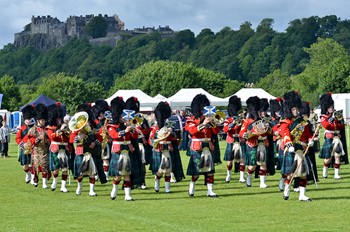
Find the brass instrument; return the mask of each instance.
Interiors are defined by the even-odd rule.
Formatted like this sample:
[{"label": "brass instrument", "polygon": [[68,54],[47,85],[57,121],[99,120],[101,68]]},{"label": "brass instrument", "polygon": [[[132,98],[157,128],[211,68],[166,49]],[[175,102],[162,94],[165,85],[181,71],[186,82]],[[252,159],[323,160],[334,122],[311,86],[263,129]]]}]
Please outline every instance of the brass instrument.
[{"label": "brass instrument", "polygon": [[266,124],[266,123],[263,122],[263,120],[259,120],[257,121],[256,121],[252,123],[252,127],[254,131],[254,132],[251,133],[255,135],[260,135],[265,133],[267,132],[269,128]]},{"label": "brass instrument", "polygon": [[266,116],[262,118],[263,123],[265,123],[270,124],[272,121],[272,117],[270,116]]},{"label": "brass instrument", "polygon": [[213,118],[215,123],[217,124],[221,124],[224,123],[224,122],[226,118],[226,114],[224,112],[217,110],[216,113],[215,113]]},{"label": "brass instrument", "polygon": [[233,116],[233,118],[235,121],[236,125],[241,126],[243,122],[243,116]]},{"label": "brass instrument", "polygon": [[343,110],[337,110],[339,111],[334,111],[333,116],[334,114],[334,119],[335,117],[338,121],[343,120]]},{"label": "brass instrument", "polygon": [[133,119],[131,119],[131,124],[135,126],[141,126],[143,122],[144,119],[142,114],[139,113],[135,115]]},{"label": "brass instrument", "polygon": [[295,143],[299,140],[302,135],[304,131],[305,126],[308,124],[307,121],[301,121],[299,124],[294,127],[292,131],[290,131],[290,133],[293,139],[293,143]]},{"label": "brass instrument", "polygon": [[218,125],[224,123],[224,122],[226,118],[226,114],[224,112],[217,110],[216,110],[215,114],[212,114],[206,115],[206,117],[211,119],[211,121],[208,125],[210,126],[208,127],[212,127],[215,128],[217,124]]},{"label": "brass instrument", "polygon": [[91,131],[91,128],[88,123],[88,119],[89,117],[87,113],[83,111],[75,114],[71,119],[68,124],[70,131],[74,132],[79,131],[77,135],[78,144],[82,144],[87,136]]},{"label": "brass instrument", "polygon": [[26,147],[24,149],[24,155],[31,155],[31,143],[29,139],[28,140],[26,143]]}]

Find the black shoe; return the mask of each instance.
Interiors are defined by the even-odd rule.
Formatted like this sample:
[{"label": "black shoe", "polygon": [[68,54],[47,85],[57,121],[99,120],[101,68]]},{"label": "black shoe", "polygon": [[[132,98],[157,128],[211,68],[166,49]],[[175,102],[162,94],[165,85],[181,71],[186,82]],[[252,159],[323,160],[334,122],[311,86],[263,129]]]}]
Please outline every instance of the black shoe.
[{"label": "black shoe", "polygon": [[286,200],[290,199],[289,198],[289,196],[284,196],[283,194],[283,199]]},{"label": "black shoe", "polygon": [[188,195],[191,197],[194,197],[194,194],[190,194],[188,191]]}]

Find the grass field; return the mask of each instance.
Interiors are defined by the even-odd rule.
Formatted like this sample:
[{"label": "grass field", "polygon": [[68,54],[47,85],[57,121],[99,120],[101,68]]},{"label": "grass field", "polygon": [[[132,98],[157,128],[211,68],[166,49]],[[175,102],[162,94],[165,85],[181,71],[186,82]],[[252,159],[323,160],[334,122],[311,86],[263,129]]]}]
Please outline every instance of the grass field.
[{"label": "grass field", "polygon": [[[350,204],[350,176],[349,165],[341,165],[341,175],[343,179],[337,181],[333,179],[333,170],[329,170],[329,179],[320,179],[317,190],[314,185],[307,185],[307,195],[314,201],[310,202],[298,202],[299,194],[292,192],[289,201],[282,200],[282,194],[278,189],[279,174],[267,177],[268,189],[259,189],[259,179],[253,179],[253,187],[249,188],[238,182],[238,174],[234,174],[231,183],[225,183],[226,172],[224,163],[216,167],[214,191],[221,197],[215,199],[206,197],[206,188],[203,184],[203,176],[198,180],[194,199],[187,195],[190,176],[181,182],[170,185],[172,193],[168,194],[164,193],[164,179],[161,180],[161,191],[157,194],[153,189],[154,178],[148,171],[147,176],[148,190],[139,189],[132,191],[133,202],[124,202],[124,191],[119,190],[116,201],[110,200],[111,183],[102,185],[98,182],[96,186],[97,197],[88,197],[88,179],[84,179],[83,191],[81,196],[75,196],[76,183],[72,180],[68,188],[70,192],[65,194],[58,191],[53,192],[49,189],[42,189],[40,185],[36,188],[24,182],[24,174],[17,160],[17,148],[13,138],[10,148],[10,157],[6,159],[0,159],[0,231],[347,231],[350,224],[348,220]],[[188,157],[182,152],[182,160],[185,171],[188,163]],[[323,160],[317,159],[319,175],[321,172]],[[222,156],[226,145],[222,140],[221,144]]]}]

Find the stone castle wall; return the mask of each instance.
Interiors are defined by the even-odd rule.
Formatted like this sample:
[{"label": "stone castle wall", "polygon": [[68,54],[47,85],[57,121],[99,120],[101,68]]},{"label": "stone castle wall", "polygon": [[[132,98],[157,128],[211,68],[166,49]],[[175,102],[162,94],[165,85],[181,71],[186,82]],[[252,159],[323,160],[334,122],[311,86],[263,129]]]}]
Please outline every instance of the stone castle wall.
[{"label": "stone castle wall", "polygon": [[[25,31],[15,34],[15,38],[14,45],[17,47],[21,47],[29,45],[34,46],[40,50],[46,50],[52,48],[63,46],[68,42],[70,38],[76,37],[80,39],[88,37],[85,31],[87,25],[94,15],[79,16],[71,16],[67,18],[66,22],[62,22],[58,19],[50,16],[40,16],[36,17],[32,16],[29,31]],[[129,30],[125,30],[125,24],[120,19],[118,15],[109,16],[104,14],[104,17],[108,23],[107,34],[106,38],[90,39],[90,43],[95,44],[105,44],[115,47],[118,41],[124,39],[124,37],[117,34],[120,32],[130,32]],[[160,27],[156,29],[149,27],[137,28],[131,31],[131,37],[156,31],[165,36],[172,36],[175,32],[168,27]]]}]

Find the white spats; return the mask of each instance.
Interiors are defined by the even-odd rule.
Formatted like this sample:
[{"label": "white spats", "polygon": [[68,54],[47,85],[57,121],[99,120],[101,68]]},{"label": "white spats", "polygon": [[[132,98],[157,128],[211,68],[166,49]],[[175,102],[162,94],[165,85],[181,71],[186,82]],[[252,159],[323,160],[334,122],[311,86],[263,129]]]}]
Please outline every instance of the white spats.
[{"label": "white spats", "polygon": [[125,194],[125,201],[133,201],[133,198],[131,196],[131,188],[124,188]]},{"label": "white spats", "polygon": [[207,186],[208,191],[207,192],[207,196],[210,197],[218,197],[218,195],[217,194],[213,192],[213,184],[212,183],[208,183]]},{"label": "white spats", "polygon": [[118,185],[114,184],[113,185],[112,190],[110,196],[112,200],[115,200],[118,192]]},{"label": "white spats", "polygon": [[159,192],[160,186],[160,180],[155,177],[155,181],[154,188],[155,192]]},{"label": "white spats", "polygon": [[173,172],[171,172],[171,177],[170,182],[172,183],[176,183],[176,179]]},{"label": "white spats", "polygon": [[57,177],[52,179],[54,180],[53,181],[51,185],[51,190],[54,191],[55,191],[55,190],[57,186]]},{"label": "white spats", "polygon": [[323,170],[322,174],[323,178],[327,178],[328,174],[328,168],[324,166],[323,169]]},{"label": "white spats", "polygon": [[266,176],[264,175],[263,177],[261,174],[260,179],[260,188],[268,188],[268,186],[266,184]]},{"label": "white spats", "polygon": [[94,196],[92,197],[96,196],[97,196],[97,195],[94,190],[94,188],[95,184],[90,183],[90,187],[89,196]]},{"label": "white spats", "polygon": [[188,193],[190,197],[193,197],[194,196],[195,188],[195,182],[191,181],[190,180],[189,188],[189,192]]},{"label": "white spats", "polygon": [[283,197],[284,200],[288,200],[289,199],[290,191],[289,184],[285,184],[284,190]]},{"label": "white spats", "polygon": [[244,171],[240,171],[240,175],[239,182],[241,183],[245,183],[246,181],[244,178]]},{"label": "white spats", "polygon": [[28,184],[31,180],[31,174],[29,171],[25,173],[25,182]]},{"label": "white spats", "polygon": [[307,201],[305,202],[311,201],[311,199],[305,195],[306,189],[305,187],[300,187],[300,190],[299,201]]},{"label": "white spats", "polygon": [[60,192],[67,193],[68,191],[66,187],[66,180],[62,180],[61,185]]},{"label": "white spats", "polygon": [[252,175],[248,173],[247,175],[246,184],[247,187],[251,187],[252,185]]},{"label": "white spats", "polygon": [[335,168],[334,171],[334,179],[338,180],[342,179],[340,175],[339,174],[340,169],[339,168]]},{"label": "white spats", "polygon": [[165,182],[165,191],[166,193],[170,193],[171,192],[170,187],[170,182]]},{"label": "white spats", "polygon": [[280,191],[284,191],[284,184],[285,178],[282,177],[279,181],[279,189]]},{"label": "white spats", "polygon": [[81,195],[82,187],[82,182],[78,182],[77,188],[76,191],[76,195]]},{"label": "white spats", "polygon": [[42,187],[43,189],[47,189],[48,187],[47,183],[47,179],[46,178],[42,178]]},{"label": "white spats", "polygon": [[227,174],[225,180],[226,183],[229,183],[231,179],[231,170],[227,170]]}]

